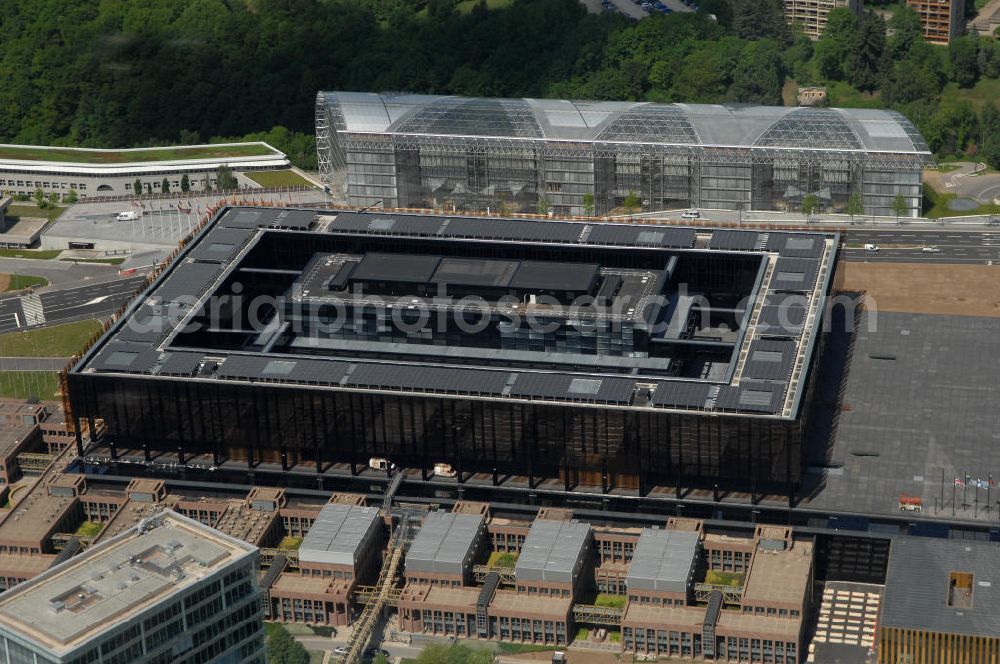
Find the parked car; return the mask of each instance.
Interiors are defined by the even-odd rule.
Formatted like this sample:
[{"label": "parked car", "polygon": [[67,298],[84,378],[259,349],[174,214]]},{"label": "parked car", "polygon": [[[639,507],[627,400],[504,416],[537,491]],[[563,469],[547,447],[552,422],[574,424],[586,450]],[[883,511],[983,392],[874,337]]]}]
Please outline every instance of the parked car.
[{"label": "parked car", "polygon": [[935,246],[926,246],[921,249],[922,253],[940,253],[941,249]]},{"label": "parked car", "polygon": [[348,650],[347,647],[341,646],[334,648],[334,654],[340,656],[347,654]]},{"label": "parked car", "polygon": [[869,243],[864,244],[864,250],[867,252],[878,253],[880,248],[877,244]]},{"label": "parked car", "polygon": [[700,212],[697,210],[687,210],[681,214],[681,218],[686,219],[696,219],[700,218]]}]

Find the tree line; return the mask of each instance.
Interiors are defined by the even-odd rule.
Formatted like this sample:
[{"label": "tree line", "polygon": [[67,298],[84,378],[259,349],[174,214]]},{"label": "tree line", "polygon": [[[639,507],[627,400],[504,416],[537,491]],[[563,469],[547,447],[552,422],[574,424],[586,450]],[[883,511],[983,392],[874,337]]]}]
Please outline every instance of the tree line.
[{"label": "tree line", "polygon": [[833,85],[854,95],[848,101],[897,109],[914,121],[938,155],[983,156],[998,166],[1000,143],[996,105],[955,99],[950,91],[1000,76],[1000,43],[970,35],[945,48],[927,45],[914,12],[899,7],[889,22],[871,10],[858,18],[846,10],[833,11],[822,39],[813,43],[783,21],[781,0],[702,0],[699,13],[655,15],[635,23],[616,13],[588,14],[578,0],[513,0],[509,6],[489,10],[484,0],[460,5],[454,0],[141,0],[96,3],[89,0],[23,0],[0,12],[0,139],[5,142],[103,147],[129,147],[226,140],[267,140],[303,168],[315,168],[314,100],[317,89],[394,91],[481,96],[519,96],[722,103],[782,104],[785,83]]}]

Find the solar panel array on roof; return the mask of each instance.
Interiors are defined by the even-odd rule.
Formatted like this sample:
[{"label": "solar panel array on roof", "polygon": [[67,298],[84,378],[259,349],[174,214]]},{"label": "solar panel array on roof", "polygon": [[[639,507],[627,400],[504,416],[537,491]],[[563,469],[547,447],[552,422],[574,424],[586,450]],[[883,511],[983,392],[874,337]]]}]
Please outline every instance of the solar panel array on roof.
[{"label": "solar panel array on roof", "polygon": [[441,256],[434,256],[415,254],[402,254],[368,253],[357,266],[351,276],[351,282],[391,282],[425,284],[429,282],[441,260]]},{"label": "solar panel array on roof", "polygon": [[160,353],[146,344],[128,343],[117,342],[113,341],[105,346],[89,365],[99,371],[106,371],[130,373],[149,373],[159,360]]},{"label": "solar panel array on roof", "polygon": [[463,258],[446,258],[442,259],[438,268],[433,276],[433,282],[437,284],[471,286],[503,287],[507,286],[520,265],[519,261]]},{"label": "solar panel array on roof", "polygon": [[329,228],[330,232],[343,231],[363,232],[377,234],[401,234],[427,236],[436,235],[447,219],[437,216],[396,215],[353,212],[338,212],[334,221]]},{"label": "solar panel array on roof", "polygon": [[317,212],[313,210],[287,210],[275,210],[273,215],[268,215],[264,218],[266,226],[292,230],[308,230],[314,223]]},{"label": "solar panel array on roof", "polygon": [[626,578],[626,586],[628,590],[648,590],[678,593],[686,593],[694,573],[699,545],[699,536],[697,532],[673,530],[657,530],[644,528],[640,534]]},{"label": "solar panel array on roof", "polygon": [[223,261],[232,257],[244,242],[256,232],[252,229],[236,228],[228,228],[219,226],[213,229],[199,241],[198,245],[192,249],[190,256],[198,260],[206,260]]},{"label": "solar panel array on roof", "polygon": [[[230,355],[220,366],[217,375],[222,378],[257,380],[288,381],[332,385],[340,384],[349,366],[347,362],[289,357],[278,357],[262,355],[241,355]],[[287,363],[279,367],[273,364],[275,360]]]},{"label": "solar panel array on roof", "polygon": [[229,211],[220,218],[219,225],[226,227],[233,228],[256,229],[260,224],[260,220],[265,211],[263,208],[256,209],[248,208],[237,208]]},{"label": "solar panel array on roof", "polygon": [[583,564],[583,559],[589,543],[590,533],[590,524],[574,521],[535,519],[526,538],[515,566],[515,578],[519,581],[541,581],[565,583],[572,583]]},{"label": "solar panel array on roof", "polygon": [[204,293],[210,284],[220,274],[220,265],[214,263],[184,262],[176,266],[173,270],[157,288],[155,293],[165,304],[183,299],[193,303],[197,297]]},{"label": "solar panel array on roof", "polygon": [[707,409],[713,405],[713,386],[702,382],[668,381],[658,383],[650,401],[654,406],[665,407]]},{"label": "solar panel array on roof", "polygon": [[759,233],[755,231],[745,231],[725,229],[714,229],[712,233],[709,244],[709,248],[720,250],[738,250],[749,251],[759,249]]},{"label": "solar panel array on roof", "polygon": [[196,352],[172,351],[167,354],[161,365],[158,374],[163,375],[190,376],[194,374],[204,357],[204,353]]},{"label": "solar panel array on roof", "polygon": [[476,395],[480,394],[501,395],[509,377],[508,372],[433,366],[366,363],[357,365],[346,381],[347,385],[377,389],[406,389]]},{"label": "solar panel array on roof", "polygon": [[125,319],[115,338],[124,341],[153,343],[160,339],[169,329],[168,320],[154,311],[151,306],[141,306]]},{"label": "solar panel array on roof", "polygon": [[467,574],[483,537],[483,515],[461,514],[437,511],[428,514],[408,550],[405,559],[405,568],[407,572],[424,572],[463,575]]},{"label": "solar panel array on roof", "polygon": [[358,561],[359,555],[380,527],[380,513],[378,508],[338,504],[327,504],[322,509],[303,539],[299,549],[299,560],[303,562],[332,564],[354,566]]},{"label": "solar panel array on roof", "polygon": [[769,293],[766,297],[757,324],[757,333],[775,335],[783,335],[795,337],[801,334],[805,323],[807,312],[807,298],[803,295],[791,293]]},{"label": "solar panel array on roof", "polygon": [[696,230],[689,228],[659,227],[647,228],[629,226],[621,224],[594,224],[585,242],[592,244],[601,244],[630,246],[634,245],[643,246],[681,248],[693,248],[696,238]]},{"label": "solar panel array on roof", "polygon": [[582,382],[574,384],[574,376],[565,374],[521,373],[510,389],[511,396],[533,398],[565,400],[599,403],[630,404],[636,380],[621,378],[600,377],[592,380],[598,384],[588,383],[584,389]]},{"label": "solar panel array on roof", "polygon": [[814,287],[819,267],[818,261],[806,258],[789,258],[779,257],[775,264],[775,268],[771,283],[773,289],[804,291],[810,291]]},{"label": "solar panel array on roof", "polygon": [[722,410],[742,412],[778,413],[784,400],[785,384],[762,381],[744,380],[737,386],[721,386],[716,402],[716,408]]},{"label": "solar panel array on roof", "polygon": [[777,252],[780,257],[797,258],[817,258],[823,254],[825,243],[825,238],[817,234],[791,233],[769,233],[766,245],[766,251]]},{"label": "solar panel array on roof", "polygon": [[442,235],[448,237],[463,237],[483,239],[513,240],[547,242],[562,242],[566,243],[578,241],[585,224],[568,222],[552,223],[523,220],[497,219],[451,218]]},{"label": "solar panel array on roof", "polygon": [[782,340],[756,339],[751,343],[743,371],[743,376],[747,378],[784,381],[790,378],[792,366],[795,358],[796,342],[792,340]]}]

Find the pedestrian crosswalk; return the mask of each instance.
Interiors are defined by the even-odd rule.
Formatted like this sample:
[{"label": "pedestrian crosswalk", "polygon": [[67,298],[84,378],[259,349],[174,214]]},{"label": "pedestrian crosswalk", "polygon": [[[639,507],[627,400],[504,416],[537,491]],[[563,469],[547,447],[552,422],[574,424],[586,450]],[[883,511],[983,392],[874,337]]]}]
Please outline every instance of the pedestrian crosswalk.
[{"label": "pedestrian crosswalk", "polygon": [[46,319],[40,297],[36,294],[32,293],[21,297],[20,300],[25,316],[25,326],[42,325],[46,323]]}]

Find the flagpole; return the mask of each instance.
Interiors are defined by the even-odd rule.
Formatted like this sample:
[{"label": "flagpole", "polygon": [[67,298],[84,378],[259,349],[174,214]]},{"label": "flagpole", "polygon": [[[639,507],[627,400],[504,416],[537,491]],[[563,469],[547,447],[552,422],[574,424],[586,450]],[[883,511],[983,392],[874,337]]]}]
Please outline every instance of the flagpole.
[{"label": "flagpole", "polygon": [[987,492],[986,505],[985,509],[988,513],[990,510],[990,501],[991,487],[993,483],[992,473],[990,472],[988,476],[987,485]]},{"label": "flagpole", "polygon": [[967,489],[970,477],[967,471],[965,474],[963,485],[963,510],[967,508],[968,503],[967,502]]},{"label": "flagpole", "polygon": [[953,517],[956,513],[956,491],[955,487],[958,482],[958,478],[956,477],[953,483],[953,499],[952,503],[953,511]]},{"label": "flagpole", "polygon": [[945,472],[942,466],[941,471],[941,490],[940,507],[942,511],[944,509],[945,491]]}]

